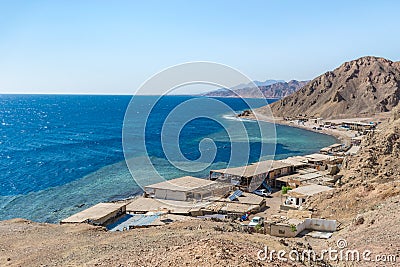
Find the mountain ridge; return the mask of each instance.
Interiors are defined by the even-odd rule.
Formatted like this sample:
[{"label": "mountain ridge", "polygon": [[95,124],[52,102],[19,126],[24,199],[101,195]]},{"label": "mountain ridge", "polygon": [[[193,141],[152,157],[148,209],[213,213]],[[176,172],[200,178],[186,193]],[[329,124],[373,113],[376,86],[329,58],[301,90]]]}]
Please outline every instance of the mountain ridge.
[{"label": "mountain ridge", "polygon": [[305,85],[309,81],[302,81],[292,80],[288,82],[278,82],[267,85],[260,86],[254,87],[249,87],[237,88],[237,86],[230,89],[221,89],[209,92],[202,94],[203,96],[220,97],[232,97],[255,98],[260,98],[261,93],[265,98],[276,98],[278,99],[289,95],[295,92]]},{"label": "mountain ridge", "polygon": [[[400,98],[400,62],[394,62],[385,58],[370,56],[365,56],[342,64],[332,71],[328,71],[312,80],[296,92],[270,105],[273,114],[277,117],[288,117],[301,116],[312,117],[335,118],[346,116],[350,116],[371,115],[377,113],[390,111],[399,104]],[[264,108],[260,108],[262,114]]]}]

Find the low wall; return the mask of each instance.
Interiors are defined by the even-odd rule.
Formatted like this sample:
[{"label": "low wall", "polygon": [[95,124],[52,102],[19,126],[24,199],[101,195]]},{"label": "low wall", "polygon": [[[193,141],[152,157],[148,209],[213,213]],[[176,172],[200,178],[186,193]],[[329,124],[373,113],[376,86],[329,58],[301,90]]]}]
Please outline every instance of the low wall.
[{"label": "low wall", "polygon": [[280,205],[280,210],[284,211],[293,210],[297,210],[299,209],[293,206],[285,205],[281,204],[283,205]]},{"label": "low wall", "polygon": [[300,233],[305,230],[310,230],[326,232],[332,232],[336,231],[337,225],[337,221],[335,220],[315,219],[311,219],[307,218],[303,222],[296,224],[296,228],[295,232],[289,223],[265,223],[265,233],[273,236],[284,237],[295,237]]},{"label": "low wall", "polygon": [[305,221],[306,227],[306,229],[313,230],[317,231],[330,232],[336,231],[337,225],[337,221],[335,220],[315,219],[310,219],[308,217]]}]

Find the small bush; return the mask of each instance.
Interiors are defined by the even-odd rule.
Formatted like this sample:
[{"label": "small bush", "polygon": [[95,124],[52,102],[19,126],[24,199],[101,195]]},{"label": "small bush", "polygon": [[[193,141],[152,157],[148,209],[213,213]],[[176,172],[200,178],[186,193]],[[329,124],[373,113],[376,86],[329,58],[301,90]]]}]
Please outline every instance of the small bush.
[{"label": "small bush", "polygon": [[288,194],[286,193],[290,190],[292,190],[292,188],[288,186],[282,186],[282,194]]}]

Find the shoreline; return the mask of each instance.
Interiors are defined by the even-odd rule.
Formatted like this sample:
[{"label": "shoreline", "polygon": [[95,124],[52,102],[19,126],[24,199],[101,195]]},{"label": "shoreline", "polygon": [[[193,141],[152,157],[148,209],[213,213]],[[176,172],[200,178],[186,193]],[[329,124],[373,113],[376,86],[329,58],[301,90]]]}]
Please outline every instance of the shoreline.
[{"label": "shoreline", "polygon": [[296,124],[293,122],[287,121],[282,118],[274,118],[268,117],[259,113],[251,114],[252,115],[240,117],[240,119],[246,119],[256,121],[260,121],[272,123],[283,126],[293,127],[317,133],[328,135],[334,137],[342,143],[349,144],[351,140],[351,138],[355,136],[356,132],[351,130],[342,131],[337,129],[323,128],[320,130],[313,129],[313,127],[320,127],[317,123],[305,122],[304,125]]}]

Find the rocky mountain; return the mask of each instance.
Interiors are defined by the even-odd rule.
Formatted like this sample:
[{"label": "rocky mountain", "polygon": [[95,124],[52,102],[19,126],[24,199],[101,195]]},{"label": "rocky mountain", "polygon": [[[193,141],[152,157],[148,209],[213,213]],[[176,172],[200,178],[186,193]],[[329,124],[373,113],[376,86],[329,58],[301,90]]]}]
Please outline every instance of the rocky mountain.
[{"label": "rocky mountain", "polygon": [[395,62],[379,57],[366,56],[343,64],[334,70],[325,73],[314,79],[295,93],[271,104],[272,113],[277,117],[305,115],[311,117],[335,118],[352,116],[369,115],[379,112],[387,112],[399,104],[400,94],[400,62]]},{"label": "rocky mountain", "polygon": [[240,84],[229,89],[233,90],[237,89],[250,88],[254,86],[254,85],[259,86],[266,86],[271,85],[277,83],[286,82],[283,80],[274,80],[258,81],[256,80],[251,83],[244,84]]},{"label": "rocky mountain", "polygon": [[265,98],[280,98],[285,97],[297,91],[303,86],[307,84],[307,81],[300,81],[292,80],[288,82],[277,82],[272,84],[266,85],[260,85],[257,87],[248,87],[240,88],[234,87],[230,90],[226,89],[222,89],[205,93],[204,96],[225,97],[234,97],[255,98],[259,98],[261,92]]}]

